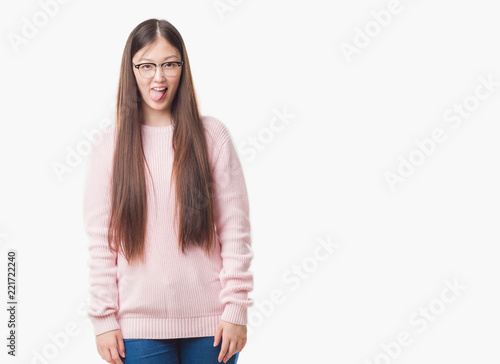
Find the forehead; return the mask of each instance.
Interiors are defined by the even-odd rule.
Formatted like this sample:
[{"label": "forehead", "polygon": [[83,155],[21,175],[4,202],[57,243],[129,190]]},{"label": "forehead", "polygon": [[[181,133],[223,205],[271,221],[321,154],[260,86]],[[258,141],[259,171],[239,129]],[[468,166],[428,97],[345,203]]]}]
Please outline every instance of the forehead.
[{"label": "forehead", "polygon": [[148,45],[141,49],[135,54],[133,58],[134,62],[161,62],[168,59],[173,60],[180,60],[180,55],[176,48],[174,47],[164,39],[160,37],[160,39],[151,44]]}]

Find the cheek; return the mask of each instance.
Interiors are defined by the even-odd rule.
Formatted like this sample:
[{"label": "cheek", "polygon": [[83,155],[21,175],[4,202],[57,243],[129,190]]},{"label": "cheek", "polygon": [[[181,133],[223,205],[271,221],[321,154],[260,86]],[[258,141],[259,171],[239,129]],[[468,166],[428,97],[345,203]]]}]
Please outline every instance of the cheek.
[{"label": "cheek", "polygon": [[143,79],[136,76],[136,78],[135,76],[137,88],[141,94],[149,90],[149,83],[144,81]]},{"label": "cheek", "polygon": [[179,80],[177,80],[172,86],[172,90],[176,92],[178,90],[179,84]]},{"label": "cheek", "polygon": [[139,89],[142,93],[146,92],[150,89],[149,88],[148,84],[144,82],[140,82],[138,85]]}]

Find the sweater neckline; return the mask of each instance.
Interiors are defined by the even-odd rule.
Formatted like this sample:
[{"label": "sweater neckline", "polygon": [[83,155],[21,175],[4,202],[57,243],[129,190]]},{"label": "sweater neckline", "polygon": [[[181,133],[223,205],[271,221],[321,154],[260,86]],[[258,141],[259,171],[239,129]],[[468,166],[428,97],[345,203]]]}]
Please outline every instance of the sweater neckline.
[{"label": "sweater neckline", "polygon": [[172,124],[165,126],[152,126],[141,123],[141,130],[146,133],[158,134],[159,133],[165,133],[172,132],[174,128],[174,125]]}]

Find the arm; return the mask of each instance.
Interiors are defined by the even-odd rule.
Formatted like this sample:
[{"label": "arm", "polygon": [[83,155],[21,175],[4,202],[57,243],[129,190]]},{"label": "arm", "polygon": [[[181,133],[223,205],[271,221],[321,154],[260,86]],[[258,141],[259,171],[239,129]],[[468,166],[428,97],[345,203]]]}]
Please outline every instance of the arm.
[{"label": "arm", "polygon": [[221,245],[222,269],[220,273],[220,278],[222,289],[219,296],[221,301],[225,305],[221,320],[236,324],[247,325],[247,308],[253,305],[253,300],[248,297],[248,292],[253,291],[253,276],[249,269],[253,255],[251,247],[251,236],[249,216],[249,204],[244,176],[240,162],[229,132],[224,128],[224,135],[222,144],[217,154],[213,175],[214,181],[214,197],[216,230]]},{"label": "arm", "polygon": [[103,154],[109,146],[101,142],[94,146],[92,151],[88,157],[84,185],[83,214],[85,230],[89,238],[89,254],[88,265],[90,269],[89,279],[90,285],[90,302],[88,310],[88,316],[94,328],[94,334],[99,335],[105,332],[120,328],[115,315],[118,308],[117,263],[117,255],[109,249],[107,241],[107,232],[110,208],[110,187],[111,175],[107,162],[109,158]]}]

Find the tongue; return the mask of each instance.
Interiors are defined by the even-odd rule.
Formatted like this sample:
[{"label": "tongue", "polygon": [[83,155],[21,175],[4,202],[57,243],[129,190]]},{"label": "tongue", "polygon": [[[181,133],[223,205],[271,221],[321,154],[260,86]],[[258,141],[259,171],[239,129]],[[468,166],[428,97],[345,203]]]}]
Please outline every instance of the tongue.
[{"label": "tongue", "polygon": [[150,92],[150,96],[152,100],[156,101],[160,100],[160,99],[167,90],[163,91],[157,91],[153,89],[151,89]]}]

